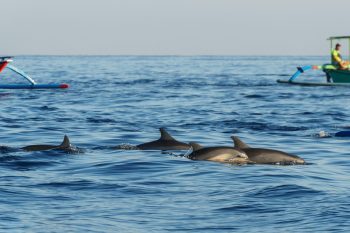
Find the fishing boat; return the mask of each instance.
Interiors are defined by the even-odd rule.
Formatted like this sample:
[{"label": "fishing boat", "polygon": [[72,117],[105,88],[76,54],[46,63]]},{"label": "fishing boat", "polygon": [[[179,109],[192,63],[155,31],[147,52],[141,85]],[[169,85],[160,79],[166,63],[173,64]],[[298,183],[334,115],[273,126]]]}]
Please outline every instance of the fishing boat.
[{"label": "fishing boat", "polygon": [[[336,66],[332,64],[324,64],[322,65],[309,65],[301,67],[297,67],[297,71],[287,80],[283,80],[279,79],[277,81],[278,83],[282,83],[298,85],[322,86],[350,86],[350,65],[344,69],[340,69]],[[327,78],[327,82],[297,81],[296,80],[299,76],[309,70],[320,70],[324,72]],[[331,54],[333,49],[334,41],[347,40],[350,48],[350,36],[339,36],[337,37],[331,37],[327,39],[330,40],[330,44]],[[350,51],[349,53],[349,61],[350,59]]]},{"label": "fishing boat", "polygon": [[10,64],[13,60],[13,57],[12,57],[6,56],[8,57],[0,57],[0,73],[6,68],[16,73],[27,81],[27,83],[21,84],[1,84],[1,78],[0,81],[0,89],[64,89],[69,87],[69,85],[64,83],[62,84],[51,83],[47,84],[39,84],[35,82],[32,78],[23,71],[14,66]]}]

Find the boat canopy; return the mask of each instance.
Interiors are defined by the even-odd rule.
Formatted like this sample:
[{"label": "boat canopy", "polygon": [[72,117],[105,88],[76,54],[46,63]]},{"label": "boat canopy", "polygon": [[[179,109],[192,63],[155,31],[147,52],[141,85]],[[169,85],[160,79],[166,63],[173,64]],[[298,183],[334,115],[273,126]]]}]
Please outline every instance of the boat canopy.
[{"label": "boat canopy", "polygon": [[333,40],[348,40],[348,46],[349,52],[348,57],[349,55],[349,61],[350,59],[350,36],[335,36],[333,37],[329,37],[328,40],[330,40],[330,53],[332,54],[334,43],[333,45]]},{"label": "boat canopy", "polygon": [[331,37],[327,39],[329,40],[333,40],[346,39],[350,39],[350,36],[337,36],[335,37]]},{"label": "boat canopy", "polygon": [[10,59],[14,58],[11,56],[2,56],[4,57],[0,57],[0,62],[7,61],[13,61]]}]

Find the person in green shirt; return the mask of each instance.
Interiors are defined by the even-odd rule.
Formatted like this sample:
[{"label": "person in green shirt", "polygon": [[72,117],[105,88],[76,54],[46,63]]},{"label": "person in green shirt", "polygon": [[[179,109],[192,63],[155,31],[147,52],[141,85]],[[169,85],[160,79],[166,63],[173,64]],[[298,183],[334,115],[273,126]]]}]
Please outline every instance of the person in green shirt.
[{"label": "person in green shirt", "polygon": [[341,69],[347,69],[349,65],[349,61],[345,61],[343,60],[341,55],[340,52],[341,45],[338,43],[337,43],[334,50],[332,50],[332,65],[339,67]]}]

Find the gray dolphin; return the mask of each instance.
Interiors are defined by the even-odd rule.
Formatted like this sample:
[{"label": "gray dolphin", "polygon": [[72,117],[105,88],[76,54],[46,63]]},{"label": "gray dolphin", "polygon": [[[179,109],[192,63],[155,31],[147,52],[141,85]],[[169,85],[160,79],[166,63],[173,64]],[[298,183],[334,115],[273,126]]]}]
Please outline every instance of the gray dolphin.
[{"label": "gray dolphin", "polygon": [[60,145],[32,145],[21,148],[22,149],[26,151],[39,151],[54,150],[58,150],[71,151],[76,149],[75,147],[71,145],[70,141],[67,135],[65,135],[63,141]]},{"label": "gray dolphin", "polygon": [[305,160],[295,155],[290,154],[280,151],[271,149],[259,148],[251,148],[237,137],[233,136],[231,137],[234,143],[235,148],[239,149],[245,152],[249,158],[249,160],[250,160],[258,164],[271,164],[288,165],[305,164]]},{"label": "gray dolphin", "polygon": [[204,160],[224,163],[237,164],[243,164],[250,163],[252,162],[248,160],[248,156],[241,150],[237,149],[233,147],[223,146],[207,147],[203,147],[197,143],[191,142],[190,144],[193,150],[191,154],[188,155],[188,158],[192,160]]},{"label": "gray dolphin", "polygon": [[180,142],[173,138],[164,128],[160,128],[161,137],[157,140],[142,144],[135,146],[139,149],[144,150],[186,150],[190,149],[190,145],[186,143]]}]

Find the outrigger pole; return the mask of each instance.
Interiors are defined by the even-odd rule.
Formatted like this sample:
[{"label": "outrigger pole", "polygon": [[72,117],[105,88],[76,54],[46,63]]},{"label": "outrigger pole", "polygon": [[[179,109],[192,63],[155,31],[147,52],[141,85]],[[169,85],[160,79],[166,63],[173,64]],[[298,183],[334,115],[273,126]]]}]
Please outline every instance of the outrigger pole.
[{"label": "outrigger pole", "polygon": [[21,70],[20,70],[17,68],[9,64],[8,63],[7,68],[13,71],[21,76],[30,82],[31,84],[36,85],[36,82]]},{"label": "outrigger pole", "polygon": [[297,70],[288,81],[289,82],[293,82],[293,80],[294,80],[300,75],[306,71],[314,68],[312,67],[314,66],[308,65],[310,66],[297,67]]},{"label": "outrigger pole", "polygon": [[3,69],[7,68],[18,74],[29,82],[31,84],[0,84],[0,89],[48,89],[67,88],[70,86],[67,84],[53,84],[55,83],[49,84],[38,84],[28,75],[23,71],[14,66],[10,65],[9,63],[13,61],[12,58],[14,57],[0,57],[0,74]]}]

